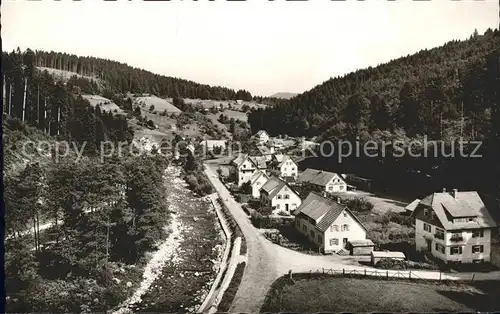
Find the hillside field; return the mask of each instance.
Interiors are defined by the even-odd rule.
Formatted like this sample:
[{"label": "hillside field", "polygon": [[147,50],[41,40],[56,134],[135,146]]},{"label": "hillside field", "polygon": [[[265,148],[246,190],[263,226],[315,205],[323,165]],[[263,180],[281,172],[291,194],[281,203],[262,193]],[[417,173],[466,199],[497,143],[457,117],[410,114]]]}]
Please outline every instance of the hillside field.
[{"label": "hillside field", "polygon": [[148,111],[152,104],[154,107],[154,112],[158,112],[160,113],[166,110],[168,114],[173,114],[171,113],[177,114],[183,112],[173,105],[171,99],[163,99],[156,96],[141,96],[139,97],[135,97],[133,103],[135,106],[140,105],[146,110]]},{"label": "hillside field", "polygon": [[106,111],[110,111],[116,113],[124,113],[124,111],[116,104],[112,101],[104,97],[97,95],[93,95],[83,94],[82,97],[88,101],[92,107],[95,107],[100,104],[101,110]]}]

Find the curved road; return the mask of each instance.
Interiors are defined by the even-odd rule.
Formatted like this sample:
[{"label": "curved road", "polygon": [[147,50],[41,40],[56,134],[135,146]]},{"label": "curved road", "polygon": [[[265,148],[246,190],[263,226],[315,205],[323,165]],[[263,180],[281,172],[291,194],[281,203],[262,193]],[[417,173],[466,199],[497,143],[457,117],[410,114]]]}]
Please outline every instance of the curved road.
[{"label": "curved road", "polygon": [[[252,224],[240,204],[235,201],[227,189],[218,178],[217,174],[209,165],[205,165],[205,172],[221,198],[239,225],[247,243],[248,263],[239,288],[229,312],[246,312],[259,313],[266,295],[271,285],[275,280],[291,271],[296,272],[307,272],[311,270],[332,269],[341,270],[345,268],[346,272],[352,270],[362,271],[367,270],[378,270],[371,267],[353,266],[346,263],[341,256],[334,255],[314,256],[301,253],[279,246],[266,239]],[[435,271],[412,271],[412,276],[428,279],[444,279],[455,280],[459,279],[466,280],[472,279],[473,273],[441,274]],[[500,280],[500,271],[486,273],[476,273],[473,280]],[[389,275],[401,273],[397,271],[388,271]],[[385,275],[386,271],[378,269],[380,273]]]}]

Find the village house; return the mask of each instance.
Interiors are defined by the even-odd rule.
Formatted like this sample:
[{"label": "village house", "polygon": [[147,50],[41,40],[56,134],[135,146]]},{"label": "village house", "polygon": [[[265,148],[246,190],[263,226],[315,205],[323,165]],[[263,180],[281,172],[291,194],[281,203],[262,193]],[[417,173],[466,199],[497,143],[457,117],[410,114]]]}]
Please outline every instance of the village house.
[{"label": "village house", "polygon": [[269,180],[269,177],[261,170],[256,170],[250,180],[251,189],[251,193],[253,198],[260,198],[260,190],[265,183]]},{"label": "village house", "polygon": [[257,156],[250,156],[242,154],[232,160],[231,164],[235,167],[236,175],[236,182],[238,187],[249,181],[250,181],[256,170],[261,170],[265,172],[267,167],[265,158]]},{"label": "village house", "polygon": [[260,144],[264,144],[268,142],[270,138],[269,134],[264,130],[260,130],[256,133],[255,137],[258,143]]},{"label": "village house", "polygon": [[283,149],[284,147],[284,142],[280,139],[272,138],[267,141],[267,147],[268,147],[273,151],[278,151]]},{"label": "village house", "polygon": [[339,192],[343,192],[347,191],[347,184],[341,175],[334,173],[320,170],[312,169],[308,168],[298,176],[298,181],[301,183],[309,183],[315,185],[319,187],[324,191],[330,193]]},{"label": "village house", "polygon": [[291,178],[296,179],[298,174],[298,167],[296,163],[287,155],[281,154],[276,154],[272,156],[271,165],[271,169],[278,172],[280,177],[285,178]]},{"label": "village house", "polygon": [[255,156],[260,156],[265,157],[266,162],[267,161],[271,161],[274,153],[274,149],[269,148],[266,146],[262,145],[258,145],[257,147],[250,152],[250,155]]},{"label": "village house", "polygon": [[366,229],[354,214],[344,205],[313,192],[311,192],[303,202],[301,206],[295,210],[295,227],[299,232],[308,237],[311,242],[315,244],[325,253],[335,253],[347,252],[348,242],[366,239]]},{"label": "village house", "polygon": [[469,263],[490,262],[490,257],[492,233],[496,232],[497,226],[477,192],[473,191],[460,192],[455,189],[449,193],[445,190],[440,193],[433,193],[419,202],[412,214],[415,221],[415,241],[417,251],[429,252],[435,257],[446,263]]},{"label": "village house", "polygon": [[261,187],[260,194],[261,200],[264,205],[270,206],[273,210],[273,214],[277,214],[280,212],[284,212],[290,215],[295,209],[301,205],[301,199],[297,192],[296,192],[284,181],[274,176],[273,176]]},{"label": "village house", "polygon": [[205,150],[210,152],[214,150],[215,147],[219,147],[224,151],[226,150],[227,142],[226,140],[206,140],[202,142],[202,144]]},{"label": "village house", "polygon": [[257,169],[257,167],[251,159],[246,155],[240,155],[232,160],[231,164],[235,167],[236,175],[236,182],[238,187],[239,187],[250,180],[254,173]]}]

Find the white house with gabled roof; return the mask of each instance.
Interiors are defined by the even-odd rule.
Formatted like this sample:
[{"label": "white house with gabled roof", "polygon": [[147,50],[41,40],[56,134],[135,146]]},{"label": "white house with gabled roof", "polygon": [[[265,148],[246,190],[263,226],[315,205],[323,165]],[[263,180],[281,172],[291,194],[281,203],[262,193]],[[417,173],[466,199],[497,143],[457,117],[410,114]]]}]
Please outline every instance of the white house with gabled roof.
[{"label": "white house with gabled roof", "polygon": [[292,158],[287,155],[281,154],[275,154],[272,158],[271,163],[271,167],[273,170],[277,170],[279,173],[280,177],[287,178],[292,178],[296,179],[298,174],[298,166],[292,159]]},{"label": "white house with gabled roof", "polygon": [[449,192],[445,191],[438,193],[432,193],[420,201],[413,211],[412,216],[415,220],[415,244],[418,251],[428,252],[445,263],[477,263],[490,261],[492,233],[497,232],[497,225],[477,192],[473,191],[460,192],[455,189]]},{"label": "white house with gabled roof", "polygon": [[341,250],[346,250],[349,241],[354,241],[365,240],[367,229],[351,211],[348,207],[333,200],[322,196],[316,193],[311,192],[298,208],[294,211],[295,219],[295,227],[299,232],[308,237],[311,242],[315,244],[325,253],[339,252]]},{"label": "white house with gabled roof", "polygon": [[273,210],[273,214],[277,214],[282,211],[289,214],[293,213],[294,210],[301,205],[302,202],[300,196],[284,181],[274,176],[272,176],[262,187],[260,191],[260,196],[263,203],[271,206]]},{"label": "white house with gabled roof", "polygon": [[298,181],[302,183],[309,183],[321,187],[322,190],[329,193],[342,192],[347,191],[347,184],[342,176],[336,173],[319,170],[313,169],[308,168],[298,176]]}]

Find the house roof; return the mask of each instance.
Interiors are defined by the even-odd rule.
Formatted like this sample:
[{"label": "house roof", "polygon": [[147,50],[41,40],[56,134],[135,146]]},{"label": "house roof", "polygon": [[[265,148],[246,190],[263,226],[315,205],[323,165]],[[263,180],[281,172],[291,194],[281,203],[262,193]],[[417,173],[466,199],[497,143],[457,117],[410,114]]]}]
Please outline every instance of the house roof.
[{"label": "house roof", "polygon": [[236,165],[239,168],[246,160],[250,160],[251,164],[252,163],[256,168],[257,166],[254,161],[250,158],[249,159],[248,155],[243,154],[239,154],[236,158],[232,160],[232,163]]},{"label": "house roof", "polygon": [[250,184],[252,185],[259,179],[263,176],[269,179],[269,178],[263,171],[259,170],[257,170],[252,176],[250,180]]},{"label": "house roof", "polygon": [[349,241],[350,245],[354,247],[375,246],[371,239],[365,239],[363,240],[355,240]]},{"label": "house roof", "polygon": [[290,190],[292,192],[298,196],[298,194],[284,181],[274,176],[273,176],[262,186],[261,190],[264,190],[268,195],[268,197],[272,199],[275,195],[279,193],[286,185]]},{"label": "house roof", "polygon": [[267,147],[263,145],[261,145],[257,146],[257,148],[258,153],[259,153],[263,155],[268,155],[272,154],[270,149]]},{"label": "house roof", "polygon": [[373,257],[380,258],[406,258],[405,254],[403,252],[389,251],[372,251],[371,254]]},{"label": "house roof", "polygon": [[[446,230],[468,229],[483,228],[493,228],[497,226],[478,193],[474,191],[467,191],[461,192],[457,191],[455,198],[450,192],[433,193],[418,203],[432,208],[441,223]],[[464,217],[475,217],[475,221],[459,222],[453,222],[453,218],[461,218]]]},{"label": "house roof", "polygon": [[266,158],[263,156],[250,156],[249,159],[258,167],[256,168],[262,169],[266,169],[267,165],[266,162]]},{"label": "house roof", "polygon": [[319,170],[313,169],[308,168],[303,172],[299,175],[298,180],[302,182],[307,182],[322,186],[324,186],[329,182],[336,176],[341,180],[343,181],[343,180],[342,176],[338,175],[335,173]]},{"label": "house roof", "polygon": [[415,199],[414,201],[409,204],[405,207],[405,210],[413,212],[417,206],[419,204],[421,200],[419,199]]},{"label": "house roof", "polygon": [[351,216],[366,230],[366,229],[363,225],[351,211],[344,205],[338,203],[330,199],[324,197],[316,193],[311,192],[298,208],[294,212],[295,215],[301,213],[318,222],[316,224],[316,229],[317,229],[323,232],[327,230],[330,226],[339,216],[344,210],[348,211]]},{"label": "house roof", "polygon": [[262,186],[261,190],[263,190],[269,194],[281,184],[282,184],[281,180],[278,178],[274,176],[270,176],[272,177]]},{"label": "house roof", "polygon": [[257,136],[260,136],[264,134],[268,136],[269,136],[267,132],[264,130],[260,130],[257,132]]}]

